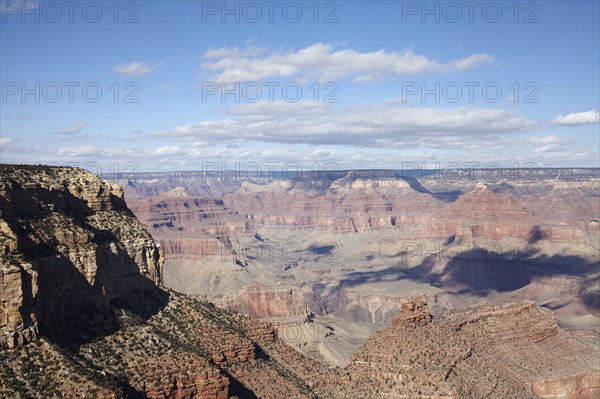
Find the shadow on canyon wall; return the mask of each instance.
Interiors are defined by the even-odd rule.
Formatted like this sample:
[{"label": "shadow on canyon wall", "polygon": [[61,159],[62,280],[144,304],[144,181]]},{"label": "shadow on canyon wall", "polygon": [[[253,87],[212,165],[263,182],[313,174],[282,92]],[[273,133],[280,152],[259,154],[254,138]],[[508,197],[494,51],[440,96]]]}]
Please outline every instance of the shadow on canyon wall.
[{"label": "shadow on canyon wall", "polygon": [[[66,189],[61,191],[24,188],[14,182],[6,197],[0,197],[0,208],[3,212],[3,218],[18,237],[18,252],[23,254],[25,261],[31,264],[37,281],[33,281],[32,274],[22,270],[23,288],[23,306],[19,309],[26,325],[32,322],[31,318],[36,317],[41,333],[65,349],[75,351],[84,343],[115,332],[119,327],[114,310],[127,310],[145,321],[168,303],[168,294],[159,288],[150,280],[140,274],[140,268],[113,231],[99,229],[89,224],[86,218],[96,212],[83,200],[74,196]],[[81,244],[81,250],[76,255],[81,259],[91,254],[95,258],[86,260],[97,265],[96,277],[90,283],[73,261],[59,250],[56,233],[72,234],[75,242],[77,234],[83,233],[78,229],[84,229],[83,234],[90,234],[91,241]],[[56,225],[56,220],[48,219],[54,211],[60,213],[68,218],[64,226]],[[127,208],[121,199],[113,196],[111,200],[115,208],[122,212]]]},{"label": "shadow on canyon wall", "polygon": [[550,256],[540,253],[533,246],[527,250],[515,251],[508,253],[500,253],[478,247],[455,253],[450,256],[443,252],[426,256],[418,266],[407,268],[405,258],[413,254],[402,252],[397,254],[397,263],[385,269],[350,272],[339,283],[339,287],[351,287],[371,283],[389,282],[407,279],[452,291],[458,294],[468,294],[484,297],[496,292],[511,292],[529,285],[534,278],[560,276],[589,277],[580,284],[578,297],[591,313],[600,314],[600,296],[597,290],[593,290],[594,281],[598,283],[598,277],[591,278],[600,272],[599,262],[578,256],[554,255]]},{"label": "shadow on canyon wall", "polygon": [[443,192],[433,192],[427,189],[414,177],[402,176],[402,177],[409,185],[412,189],[420,193],[430,194],[435,198],[443,202],[448,203],[456,201],[457,198],[465,192],[458,190]]}]

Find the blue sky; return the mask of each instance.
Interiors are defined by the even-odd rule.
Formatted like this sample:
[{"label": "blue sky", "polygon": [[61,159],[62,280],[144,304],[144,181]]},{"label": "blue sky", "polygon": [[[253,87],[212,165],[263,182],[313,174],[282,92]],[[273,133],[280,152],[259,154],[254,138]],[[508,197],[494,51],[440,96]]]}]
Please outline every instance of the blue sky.
[{"label": "blue sky", "polygon": [[232,169],[248,164],[279,168],[292,163],[304,168],[400,168],[412,162],[429,166],[453,164],[517,166],[599,166],[599,92],[600,11],[598,1],[407,2],[403,1],[232,1],[46,2],[1,0],[1,92],[0,157],[2,162],[70,164],[110,172],[124,167],[141,172],[179,170]]}]

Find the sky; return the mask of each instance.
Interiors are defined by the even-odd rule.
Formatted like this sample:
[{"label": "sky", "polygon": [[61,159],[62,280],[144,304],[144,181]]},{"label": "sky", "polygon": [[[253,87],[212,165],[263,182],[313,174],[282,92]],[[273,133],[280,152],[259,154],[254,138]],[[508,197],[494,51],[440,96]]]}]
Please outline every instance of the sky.
[{"label": "sky", "polygon": [[600,123],[600,29],[600,1],[69,1],[0,1],[0,77],[1,83],[0,162],[75,165],[97,173],[190,170],[297,170],[439,168],[455,165],[462,167],[600,167]]}]

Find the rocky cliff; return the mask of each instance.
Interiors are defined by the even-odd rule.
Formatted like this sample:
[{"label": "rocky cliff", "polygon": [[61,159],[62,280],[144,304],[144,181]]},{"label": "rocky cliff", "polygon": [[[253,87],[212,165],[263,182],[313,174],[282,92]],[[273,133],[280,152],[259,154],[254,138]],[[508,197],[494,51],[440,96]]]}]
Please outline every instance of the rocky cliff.
[{"label": "rocky cliff", "polygon": [[3,166],[0,184],[0,236],[2,240],[0,247],[0,327],[5,333],[4,345],[14,346],[16,342],[29,339],[31,328],[42,329],[91,305],[104,311],[115,301],[135,301],[149,288],[161,284],[163,261],[161,249],[125,205],[122,189],[83,171],[67,168],[19,168]]},{"label": "rocky cliff", "polygon": [[567,198],[560,198],[550,195],[532,197],[528,196],[518,196],[493,192],[484,183],[479,182],[473,190],[459,197],[454,203],[450,204],[421,226],[421,230],[426,237],[450,237],[456,235],[464,235],[465,229],[469,230],[468,234],[472,237],[481,237],[492,240],[500,240],[510,236],[531,243],[542,240],[587,243],[586,232],[592,228],[589,223],[596,219],[597,211],[588,198],[575,193]]},{"label": "rocky cliff", "polygon": [[579,372],[574,374],[551,378],[536,380],[532,383],[532,391],[535,396],[543,399],[560,398],[571,399],[596,398],[600,396],[600,382],[597,373],[589,372]]},{"label": "rocky cliff", "polygon": [[83,170],[40,166],[0,165],[0,363],[0,397],[23,398],[69,397],[154,398],[204,398],[253,397],[278,398],[287,393],[300,398],[314,397],[313,391],[296,372],[320,374],[320,366],[304,357],[292,355],[293,361],[285,361],[291,350],[277,339],[273,327],[162,288],[163,252],[126,206],[121,189]]},{"label": "rocky cliff", "polygon": [[339,232],[359,232],[376,229],[394,229],[397,225],[420,222],[440,208],[441,203],[428,193],[416,191],[408,182],[393,175],[371,178],[366,178],[352,171],[341,178],[326,183],[316,181],[312,184],[296,182],[291,180],[274,181],[266,185],[244,182],[239,189],[223,196],[224,204],[246,215],[247,219],[274,226],[282,225],[297,229],[315,229]]},{"label": "rocky cliff", "polygon": [[262,287],[250,287],[240,292],[231,292],[216,299],[215,303],[221,307],[233,309],[247,315],[256,318],[295,318],[299,320],[303,320],[307,318],[309,314],[306,301],[302,293],[297,287],[289,286],[274,286],[266,289]]},{"label": "rocky cliff", "polygon": [[[403,298],[417,291],[442,297],[438,308],[461,308],[476,302],[530,299],[555,309],[561,325],[598,330],[597,267],[600,232],[597,183],[598,169],[543,169],[535,170],[462,170],[430,172],[406,176],[397,171],[339,171],[323,174],[307,174],[293,178],[278,176],[251,177],[232,174],[211,175],[198,172],[132,175],[123,181],[126,201],[165,250],[165,284],[170,287],[252,315],[266,317],[298,316],[299,303],[297,295],[281,295],[281,287],[301,289],[310,311],[318,315],[332,314],[352,322],[389,323],[397,311]],[[271,297],[278,305],[267,305],[260,297]],[[247,287],[261,291],[261,295],[248,294]]]},{"label": "rocky cliff", "polygon": [[[400,302],[398,313],[389,326],[371,336],[345,368],[327,368],[295,351],[278,339],[273,326],[166,289],[161,287],[161,251],[120,200],[119,190],[82,171],[68,169],[3,167],[2,182],[2,323],[3,337],[19,336],[16,341],[6,341],[0,352],[0,397],[23,398],[78,397],[191,399],[260,398],[330,398],[334,399],[519,397],[523,398],[564,396],[575,399],[589,398],[598,392],[597,338],[569,334],[558,327],[552,313],[528,302],[481,305],[433,317],[430,297],[422,295]],[[302,307],[288,309],[271,294],[258,289],[246,292],[249,302],[257,304],[256,311],[271,306],[270,312],[302,312]],[[331,323],[322,330],[328,339],[337,338],[341,327]],[[46,189],[48,177],[67,176],[58,188]],[[300,293],[281,287],[279,297],[291,296],[300,303]],[[71,191],[75,197],[85,199],[85,204],[70,197]],[[49,256],[64,260],[52,263]]]},{"label": "rocky cliff", "polygon": [[391,325],[371,336],[364,346],[354,355],[353,363],[346,369],[351,376],[347,383],[351,391],[379,392],[380,397],[395,397],[392,392],[401,392],[407,397],[450,398],[516,398],[553,397],[592,398],[600,385],[599,366],[597,361],[598,343],[576,338],[559,329],[551,312],[542,310],[530,302],[473,306],[462,311],[449,312],[439,317],[432,317],[428,299],[421,294],[406,300]]}]

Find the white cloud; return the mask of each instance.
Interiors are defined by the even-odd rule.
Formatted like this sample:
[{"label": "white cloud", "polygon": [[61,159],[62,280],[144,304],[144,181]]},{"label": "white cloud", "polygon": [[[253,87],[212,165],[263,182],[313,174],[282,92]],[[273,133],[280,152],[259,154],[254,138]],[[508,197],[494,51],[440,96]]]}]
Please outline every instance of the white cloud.
[{"label": "white cloud", "polygon": [[495,58],[492,54],[481,53],[473,54],[465,58],[442,63],[414,53],[411,49],[400,52],[381,50],[363,53],[350,49],[335,50],[332,44],[317,43],[297,51],[277,52],[262,57],[266,49],[253,47],[244,49],[224,47],[217,49],[208,49],[203,56],[208,61],[202,64],[203,70],[218,72],[211,79],[220,82],[236,82],[259,81],[269,78],[296,78],[301,79],[314,78],[324,81],[333,80],[350,76],[357,82],[368,82],[396,76],[430,73],[443,74],[463,71],[494,62]]},{"label": "white cloud", "polygon": [[207,59],[230,58],[255,57],[262,55],[266,52],[266,48],[255,47],[253,46],[249,46],[244,49],[240,49],[239,47],[223,47],[216,49],[210,48],[204,53],[203,57]]},{"label": "white cloud", "polygon": [[449,164],[470,167],[478,163],[479,168],[493,161],[504,167],[514,167],[515,163],[522,165],[536,164],[540,166],[595,166],[598,161],[598,153],[584,146],[576,145],[553,148],[534,150],[527,138],[508,134],[462,135],[458,134],[453,136],[441,136],[429,140],[423,147],[419,141],[413,146],[400,147],[394,146],[374,147],[343,145],[321,145],[257,142],[238,140],[214,140],[205,146],[201,143],[159,146],[146,143],[130,147],[123,143],[112,147],[94,147],[90,146],[50,148],[42,147],[20,149],[15,140],[7,150],[2,149],[2,157],[4,162],[54,162],[59,164],[78,162],[82,165],[92,162],[100,165],[105,172],[113,171],[115,162],[121,164],[130,163],[139,171],[199,170],[207,163],[218,164],[221,169],[242,170],[246,164],[260,165],[264,170],[281,169],[288,163],[299,164],[303,170],[324,170],[366,168],[392,168],[399,169],[408,164],[426,165],[430,168],[439,168]]},{"label": "white cloud", "polygon": [[600,113],[594,109],[589,111],[583,112],[571,113],[564,116],[560,115],[551,121],[553,123],[557,125],[576,126],[583,125],[598,124],[600,121]]},{"label": "white cloud", "polygon": [[137,61],[127,64],[118,64],[113,66],[111,70],[121,76],[132,77],[138,77],[143,76],[151,72],[164,65],[163,61],[153,65],[148,65],[143,61]]},{"label": "white cloud", "polygon": [[84,146],[65,147],[61,147],[54,149],[54,153],[59,156],[78,157],[88,156],[92,155],[96,155],[99,151],[92,145],[82,145]]},{"label": "white cloud", "polygon": [[529,142],[534,144],[549,145],[565,145],[572,144],[572,142],[559,137],[555,134],[551,134],[551,135],[540,137],[532,137],[527,140]]},{"label": "white cloud", "polygon": [[534,149],[533,152],[537,154],[550,153],[554,153],[565,152],[565,147],[562,145],[543,145]]},{"label": "white cloud", "polygon": [[84,128],[88,126],[88,122],[75,122],[75,123],[71,125],[61,129],[55,130],[51,133],[54,134],[72,136],[79,134]]},{"label": "white cloud", "polygon": [[9,145],[13,140],[12,138],[8,137],[4,138],[0,138],[0,147],[4,147]]},{"label": "white cloud", "polygon": [[441,146],[464,146],[484,135],[495,135],[529,130],[536,125],[533,121],[517,115],[511,110],[496,108],[478,109],[470,107],[461,107],[453,109],[431,108],[407,108],[402,104],[387,102],[371,105],[360,105],[341,108],[334,108],[326,104],[307,101],[293,104],[282,102],[261,102],[237,106],[227,110],[228,117],[218,120],[201,121],[195,124],[179,126],[154,133],[154,137],[185,140],[220,142],[224,140],[237,140],[278,143],[302,143],[318,145],[349,145],[369,147],[389,147],[404,148],[421,146],[435,148]]},{"label": "white cloud", "polygon": [[144,133],[142,129],[138,128],[139,129],[135,129],[131,132],[134,134],[142,134]]},{"label": "white cloud", "polygon": [[[200,140],[201,141],[195,141],[191,143],[190,147],[193,148],[199,148],[206,147],[212,145],[212,143],[213,142]],[[235,147],[229,147],[232,148],[237,148]],[[231,145],[229,146],[233,146],[235,145]]]},{"label": "white cloud", "polygon": [[159,156],[166,156],[181,155],[185,154],[183,150],[180,146],[176,145],[174,146],[164,146],[157,148],[153,151],[150,152],[151,154]]}]

